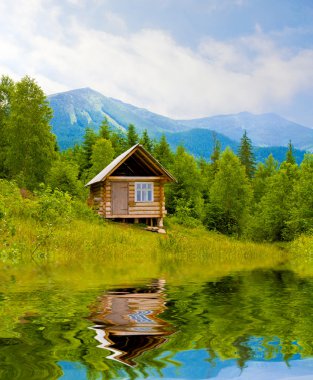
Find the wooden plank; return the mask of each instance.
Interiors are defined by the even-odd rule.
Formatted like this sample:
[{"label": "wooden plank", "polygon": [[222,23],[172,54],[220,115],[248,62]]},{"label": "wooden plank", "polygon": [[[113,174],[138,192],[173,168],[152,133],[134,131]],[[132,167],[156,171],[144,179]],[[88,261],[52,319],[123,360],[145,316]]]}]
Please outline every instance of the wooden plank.
[{"label": "wooden plank", "polygon": [[147,218],[156,218],[160,216],[159,214],[135,214],[129,215],[131,214],[120,215],[116,215],[112,214],[106,217],[109,218]]},{"label": "wooden plank", "polygon": [[160,198],[158,197],[154,197],[154,201],[152,202],[135,202],[135,198],[134,195],[129,194],[129,201],[133,202],[137,205],[144,204],[144,205],[153,204],[158,204],[159,206],[160,202]]},{"label": "wooden plank", "polygon": [[[158,165],[147,155],[143,152],[138,150],[136,153],[137,157],[147,166],[156,174],[162,172]],[[162,176],[161,178],[163,178]]]},{"label": "wooden plank", "polygon": [[129,215],[140,215],[149,217],[147,216],[150,215],[161,215],[159,210],[152,211],[148,210],[150,211],[142,210],[144,211],[136,210],[132,211],[134,212],[129,212]]},{"label": "wooden plank", "polygon": [[140,211],[148,211],[146,212],[153,211],[160,211],[160,209],[157,205],[156,207],[129,207],[129,212]]},{"label": "wooden plank", "polygon": [[106,202],[106,190],[105,192],[106,185],[104,182],[101,188],[102,192],[103,206],[103,208],[105,208]]},{"label": "wooden plank", "polygon": [[146,158],[141,155],[140,155],[138,151],[137,151],[135,155],[134,154],[134,159],[136,159],[137,164],[142,167],[148,168],[155,176],[159,176],[160,172],[160,171],[157,170],[154,165],[152,166]]},{"label": "wooden plank", "polygon": [[163,177],[157,176],[133,176],[111,176],[107,178],[111,181],[130,182],[159,182],[159,181],[164,179]]},{"label": "wooden plank", "polygon": [[159,202],[135,202],[134,208],[135,207],[159,207]]}]

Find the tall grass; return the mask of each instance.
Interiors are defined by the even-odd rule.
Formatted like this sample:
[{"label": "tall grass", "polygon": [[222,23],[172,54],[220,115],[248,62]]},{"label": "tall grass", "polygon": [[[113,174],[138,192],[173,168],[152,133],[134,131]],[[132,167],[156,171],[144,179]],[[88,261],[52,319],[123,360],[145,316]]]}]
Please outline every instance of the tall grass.
[{"label": "tall grass", "polygon": [[[288,253],[279,249],[274,246],[243,242],[228,238],[220,234],[206,231],[203,227],[188,228],[172,223],[168,223],[167,236],[145,231],[141,227],[109,222],[99,218],[84,205],[72,199],[68,195],[46,189],[31,199],[23,199],[14,185],[2,182],[0,184],[0,205],[4,211],[0,223],[0,228],[4,232],[0,238],[0,267],[11,266],[22,266],[41,271],[45,268],[52,274],[57,271],[61,274],[64,268],[64,281],[81,282],[78,273],[84,270],[94,273],[94,281],[102,281],[104,277],[110,282],[116,282],[127,279],[131,281],[145,277],[165,277],[169,280],[182,281],[192,281],[203,278],[223,276],[235,271],[240,271],[283,265],[288,260]],[[69,275],[69,267],[73,276]]]}]

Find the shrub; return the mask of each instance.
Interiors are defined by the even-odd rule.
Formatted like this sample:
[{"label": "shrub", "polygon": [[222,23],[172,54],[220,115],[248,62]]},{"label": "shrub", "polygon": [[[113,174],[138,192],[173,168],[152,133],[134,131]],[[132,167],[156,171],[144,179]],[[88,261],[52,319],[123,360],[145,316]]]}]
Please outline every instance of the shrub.
[{"label": "shrub", "polygon": [[191,205],[191,201],[187,201],[187,202],[182,199],[178,199],[176,209],[175,216],[171,219],[178,224],[183,225],[187,227],[194,228],[199,226],[202,224],[200,220],[195,218],[194,215],[193,209]]},{"label": "shrub", "polygon": [[52,224],[57,223],[67,223],[71,221],[73,217],[72,197],[67,193],[57,190],[58,189],[52,190],[49,185],[46,187],[42,184],[40,192],[36,193],[38,199],[36,202],[36,209],[34,210],[33,217],[41,222],[47,222]]}]

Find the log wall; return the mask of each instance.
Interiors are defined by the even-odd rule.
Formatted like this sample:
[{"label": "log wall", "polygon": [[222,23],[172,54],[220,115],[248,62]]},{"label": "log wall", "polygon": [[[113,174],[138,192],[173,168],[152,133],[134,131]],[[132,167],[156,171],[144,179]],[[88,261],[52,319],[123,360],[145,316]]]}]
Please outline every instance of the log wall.
[{"label": "log wall", "polygon": [[102,189],[102,193],[103,205],[101,209],[101,215],[107,218],[115,218],[119,217],[124,218],[142,218],[147,217],[160,218],[166,215],[163,183],[158,182],[154,182],[154,202],[135,202],[135,182],[133,181],[129,182],[128,205],[128,213],[124,215],[112,215],[112,205],[111,201],[112,191],[111,181],[105,181]]},{"label": "log wall", "polygon": [[104,208],[103,189],[103,184],[102,182],[91,185],[90,192],[89,201],[92,207],[96,210],[99,215],[104,215]]},{"label": "log wall", "polygon": [[100,215],[104,216],[106,218],[143,218],[147,217],[152,218],[163,218],[166,214],[165,204],[164,187],[164,183],[154,181],[154,198],[153,202],[135,202],[135,183],[133,180],[129,182],[128,205],[128,213],[124,215],[112,215],[112,205],[111,201],[112,191],[111,181],[107,180],[107,181],[92,185],[90,189],[90,194],[88,202],[96,211]]}]

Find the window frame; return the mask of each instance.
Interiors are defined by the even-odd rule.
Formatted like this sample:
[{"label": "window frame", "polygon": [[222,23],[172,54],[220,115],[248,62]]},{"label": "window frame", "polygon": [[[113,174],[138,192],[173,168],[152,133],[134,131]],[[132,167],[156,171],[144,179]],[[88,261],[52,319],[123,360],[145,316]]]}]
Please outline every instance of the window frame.
[{"label": "window frame", "polygon": [[[150,203],[154,202],[154,183],[152,182],[135,182],[135,202],[138,203]],[[144,190],[147,194],[146,196],[148,197],[148,190],[150,191],[149,189],[142,189],[142,185],[149,185],[151,186],[151,200],[138,200],[137,195],[137,191],[140,191],[140,199],[144,198],[143,197],[143,192]],[[137,188],[138,185],[140,185],[140,189]]]}]

